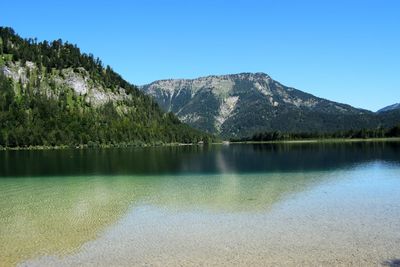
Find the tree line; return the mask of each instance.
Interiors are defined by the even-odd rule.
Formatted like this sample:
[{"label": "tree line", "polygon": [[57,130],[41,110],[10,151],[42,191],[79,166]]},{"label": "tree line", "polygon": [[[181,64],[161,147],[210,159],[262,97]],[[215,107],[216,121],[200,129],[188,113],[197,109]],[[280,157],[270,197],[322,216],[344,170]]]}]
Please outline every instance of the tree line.
[{"label": "tree line", "polygon": [[235,139],[231,139],[231,141],[235,142],[256,141],[254,142],[263,141],[274,141],[299,140],[322,139],[360,139],[377,138],[381,138],[400,137],[400,125],[398,125],[393,127],[385,129],[380,127],[375,129],[365,129],[344,131],[332,132],[318,133],[320,132],[312,132],[292,133],[277,131],[260,132],[255,134],[250,137],[241,138]]}]

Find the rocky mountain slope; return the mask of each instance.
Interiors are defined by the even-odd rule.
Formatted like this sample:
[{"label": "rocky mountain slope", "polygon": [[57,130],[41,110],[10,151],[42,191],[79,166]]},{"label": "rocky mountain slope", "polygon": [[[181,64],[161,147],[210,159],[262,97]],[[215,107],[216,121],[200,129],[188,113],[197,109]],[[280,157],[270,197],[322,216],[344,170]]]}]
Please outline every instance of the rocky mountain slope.
[{"label": "rocky mountain slope", "polygon": [[151,96],[157,101],[162,109],[176,114],[180,120],[197,128],[229,138],[248,136],[261,131],[311,132],[316,131],[322,132],[364,128],[391,125],[393,121],[386,121],[368,110],[358,109],[351,106],[323,99],[290,87],[285,86],[263,73],[242,73],[238,74],[202,77],[197,79],[160,80],[144,86],[140,86],[139,89]]},{"label": "rocky mountain slope", "polygon": [[17,61],[7,61],[0,69],[3,75],[14,81],[14,87],[16,95],[24,94],[27,89],[34,94],[39,93],[53,99],[58,100],[60,95],[68,95],[72,98],[78,98],[89,106],[98,107],[104,105],[109,102],[113,102],[121,113],[125,107],[123,103],[132,99],[132,95],[127,94],[126,89],[121,87],[113,90],[107,88],[100,82],[92,79],[87,71],[83,67],[73,68],[64,68],[60,70],[52,70],[51,73],[38,69],[38,67],[35,63],[28,61],[24,63]]}]

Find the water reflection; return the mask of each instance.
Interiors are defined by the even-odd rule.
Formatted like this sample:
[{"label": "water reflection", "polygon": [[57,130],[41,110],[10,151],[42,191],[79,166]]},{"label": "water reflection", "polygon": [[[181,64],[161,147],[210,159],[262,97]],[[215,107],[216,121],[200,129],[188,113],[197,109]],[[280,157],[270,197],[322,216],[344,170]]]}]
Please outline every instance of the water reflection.
[{"label": "water reflection", "polygon": [[194,175],[187,177],[183,176],[179,177],[167,177],[163,179],[159,179],[157,189],[151,193],[151,199],[144,203],[175,211],[187,211],[200,210],[209,212],[226,213],[251,213],[264,212],[268,210],[276,204],[296,194],[307,190],[318,184],[326,182],[330,180],[333,176],[317,172],[307,174],[301,173],[289,175],[279,174],[235,174],[213,175],[202,176]]},{"label": "water reflection", "polygon": [[304,171],[327,170],[350,167],[354,165],[378,160],[395,162],[399,162],[400,143],[392,142],[371,142],[369,143],[289,144],[240,145],[220,146],[222,145],[205,146],[164,147],[148,148],[116,149],[44,151],[0,151],[0,176],[60,176],[83,175],[128,175],[132,174],[149,175],[203,173],[213,174],[224,173],[238,173],[287,172]]}]

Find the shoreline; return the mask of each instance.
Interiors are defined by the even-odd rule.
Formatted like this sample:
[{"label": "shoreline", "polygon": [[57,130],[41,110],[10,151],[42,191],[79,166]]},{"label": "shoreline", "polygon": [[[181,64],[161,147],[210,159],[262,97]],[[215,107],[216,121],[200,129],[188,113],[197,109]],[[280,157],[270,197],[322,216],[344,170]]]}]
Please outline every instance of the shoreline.
[{"label": "shoreline", "polygon": [[385,138],[364,138],[366,139],[360,138],[337,138],[307,139],[291,140],[287,140],[265,141],[237,141],[229,142],[229,144],[296,144],[319,143],[353,143],[360,142],[358,143],[365,142],[400,142],[400,137],[389,137]]},{"label": "shoreline", "polygon": [[17,147],[0,147],[0,151],[17,151],[40,150],[55,150],[78,149],[97,149],[120,148],[133,148],[156,147],[162,147],[195,146],[220,145],[241,144],[300,144],[323,143],[342,143],[385,142],[400,142],[400,137],[389,137],[387,138],[353,138],[355,139],[347,138],[338,138],[316,139],[283,140],[269,141],[231,141],[214,142],[209,144],[197,143],[170,143],[148,144],[137,145],[129,144],[103,145],[98,145],[94,146],[86,145],[68,146],[70,145],[50,146],[39,146]]},{"label": "shoreline", "polygon": [[127,144],[105,145],[95,145],[97,146],[83,145],[71,146],[67,145],[51,146],[38,146],[16,147],[0,147],[0,151],[17,151],[40,150],[62,150],[71,149],[75,150],[94,149],[98,149],[121,148],[133,148],[156,147],[179,146],[200,146],[204,144],[186,143],[167,143],[165,144],[153,144],[133,145]]}]

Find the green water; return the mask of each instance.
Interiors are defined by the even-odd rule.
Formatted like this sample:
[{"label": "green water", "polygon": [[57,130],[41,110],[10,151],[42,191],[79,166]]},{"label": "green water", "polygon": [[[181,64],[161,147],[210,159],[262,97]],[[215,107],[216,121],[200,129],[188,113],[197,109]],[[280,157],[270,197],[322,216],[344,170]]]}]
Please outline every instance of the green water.
[{"label": "green water", "polygon": [[38,151],[0,151],[0,266],[13,266],[19,264],[26,266],[111,266],[153,265],[157,266],[196,265],[368,265],[375,266],[400,257],[400,143],[354,143],[348,144],[238,145],[205,147],[199,146],[126,149]]}]

